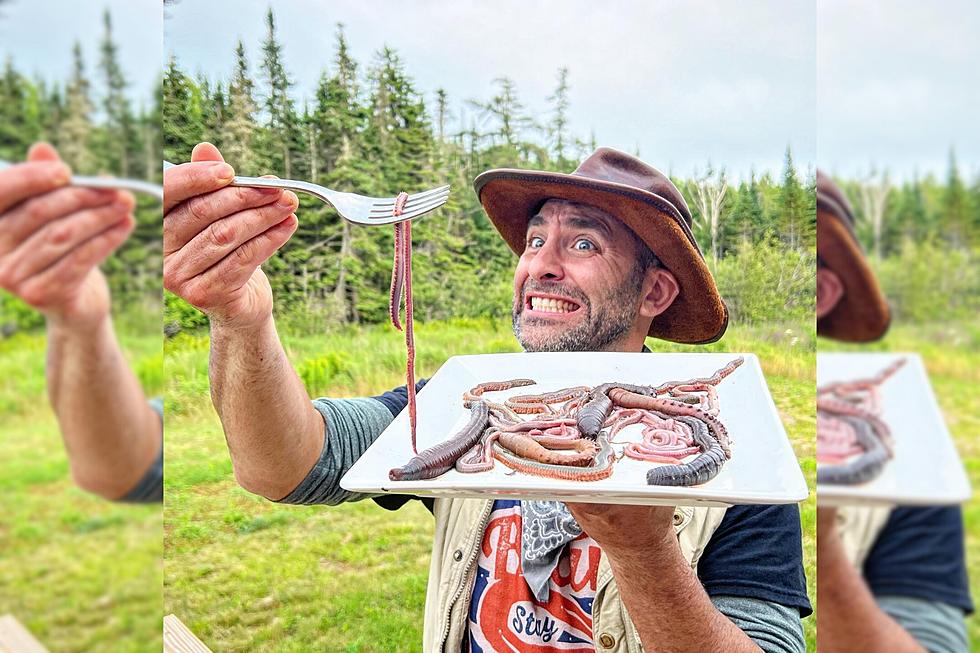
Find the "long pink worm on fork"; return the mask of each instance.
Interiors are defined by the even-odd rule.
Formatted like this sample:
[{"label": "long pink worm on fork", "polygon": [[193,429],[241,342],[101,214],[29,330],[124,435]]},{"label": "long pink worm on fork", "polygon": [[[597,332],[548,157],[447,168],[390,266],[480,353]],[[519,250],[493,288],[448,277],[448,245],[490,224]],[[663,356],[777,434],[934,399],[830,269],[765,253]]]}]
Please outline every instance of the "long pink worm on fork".
[{"label": "long pink worm on fork", "polygon": [[403,248],[402,244],[403,236],[403,230],[400,223],[396,223],[394,230],[394,251],[391,282],[389,296],[389,317],[392,324],[397,330],[401,331],[402,327],[399,316],[404,283],[404,278],[401,257]]},{"label": "long pink worm on fork", "polygon": [[408,404],[413,452],[417,454],[417,444],[416,429],[417,423],[415,373],[415,357],[411,262],[411,221],[400,223],[403,229],[402,240],[403,252],[402,257],[404,285],[405,309],[405,337],[407,352],[406,371]]},{"label": "long pink worm on fork", "polygon": [[[394,232],[394,251],[392,277],[389,295],[389,317],[394,327],[399,330],[403,330],[399,318],[400,308],[403,296],[405,303],[405,324],[404,329],[407,353],[406,368],[406,384],[413,454],[418,453],[416,428],[417,424],[415,378],[414,368],[415,356],[413,321],[413,308],[411,278],[411,220],[395,223]],[[404,191],[396,197],[392,215],[397,216],[402,215],[408,195]]]}]

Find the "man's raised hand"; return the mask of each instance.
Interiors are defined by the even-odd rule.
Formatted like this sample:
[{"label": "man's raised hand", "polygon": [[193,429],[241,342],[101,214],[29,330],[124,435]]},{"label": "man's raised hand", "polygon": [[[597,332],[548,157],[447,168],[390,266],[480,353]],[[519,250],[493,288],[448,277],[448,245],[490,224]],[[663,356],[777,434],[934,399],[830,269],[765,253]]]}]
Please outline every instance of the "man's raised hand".
[{"label": "man's raised hand", "polygon": [[71,172],[51,145],[39,142],[30,149],[27,162],[0,171],[0,286],[39,310],[51,321],[74,327],[84,327],[99,323],[109,312],[109,294],[105,279],[97,266],[127,239],[135,224],[132,214],[135,202],[131,194],[123,191],[68,187]]},{"label": "man's raised hand", "polygon": [[272,293],[268,281],[259,266],[275,253],[294,233],[298,223],[294,212],[299,204],[295,193],[278,189],[230,187],[234,172],[214,145],[202,143],[194,148],[190,162],[166,170],[164,178],[164,286],[209,316],[212,322],[233,328],[245,328],[259,324],[272,314]]}]

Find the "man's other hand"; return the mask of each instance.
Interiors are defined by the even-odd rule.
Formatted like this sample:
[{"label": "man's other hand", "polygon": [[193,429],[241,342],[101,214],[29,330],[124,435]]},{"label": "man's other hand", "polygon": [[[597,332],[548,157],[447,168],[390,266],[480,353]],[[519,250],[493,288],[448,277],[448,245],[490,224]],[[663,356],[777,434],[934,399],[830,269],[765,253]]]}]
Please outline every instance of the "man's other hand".
[{"label": "man's other hand", "polygon": [[133,229],[135,222],[132,214],[135,202],[131,194],[122,191],[68,187],[71,170],[60,160],[55,148],[45,143],[38,143],[30,148],[26,163],[15,165],[0,172],[0,286],[39,310],[52,322],[75,328],[96,325],[108,315],[110,302],[107,284],[97,266],[125,241]]},{"label": "man's other hand", "polygon": [[235,172],[223,159],[217,148],[208,143],[201,143],[194,148],[190,162],[166,170],[164,178],[164,287],[207,314],[212,323],[234,328],[247,328],[261,324],[272,313],[272,290],[260,266],[294,234],[298,223],[294,212],[299,204],[295,193],[278,189],[229,187]]}]

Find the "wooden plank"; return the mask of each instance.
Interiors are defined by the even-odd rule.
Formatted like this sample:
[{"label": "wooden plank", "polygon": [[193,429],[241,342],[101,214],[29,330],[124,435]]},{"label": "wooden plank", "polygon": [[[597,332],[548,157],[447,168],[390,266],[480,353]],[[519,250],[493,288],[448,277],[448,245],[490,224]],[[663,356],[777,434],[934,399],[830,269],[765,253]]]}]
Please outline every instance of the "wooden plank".
[{"label": "wooden plank", "polygon": [[164,616],[163,625],[164,653],[214,653],[193,634],[174,614]]},{"label": "wooden plank", "polygon": [[2,615],[0,619],[0,653],[48,653],[47,649],[21,624],[11,615]]}]

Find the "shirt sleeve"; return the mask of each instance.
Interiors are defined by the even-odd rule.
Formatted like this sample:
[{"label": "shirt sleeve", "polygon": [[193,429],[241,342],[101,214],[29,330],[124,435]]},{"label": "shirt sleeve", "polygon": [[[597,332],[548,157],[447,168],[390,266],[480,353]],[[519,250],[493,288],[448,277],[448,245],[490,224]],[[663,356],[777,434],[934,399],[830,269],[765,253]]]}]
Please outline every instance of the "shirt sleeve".
[{"label": "shirt sleeve", "polygon": [[[163,499],[163,478],[164,472],[163,443],[161,438],[161,446],[157,457],[134,487],[117,501],[128,503],[161,503]],[[159,415],[162,426],[163,418],[163,402],[161,398],[153,398],[149,402],[152,409]]]},{"label": "shirt sleeve", "polygon": [[316,504],[337,505],[344,502],[361,500],[373,495],[349,492],[340,486],[340,480],[394,418],[384,404],[373,398],[336,399],[320,398],[313,401],[314,406],[324,419],[325,435],[323,447],[319,458],[307,475],[292,492],[277,502],[291,504]]},{"label": "shirt sleeve", "polygon": [[967,613],[973,612],[965,559],[963,519],[960,506],[930,506],[926,507],[898,507],[893,510],[864,562],[863,575],[873,594],[902,596],[942,602]]},{"label": "shirt sleeve", "polygon": [[[318,398],[312,403],[324,419],[325,432],[324,443],[319,459],[307,475],[294,490],[277,502],[292,504],[314,504],[337,505],[344,502],[374,498],[383,508],[397,509],[411,498],[398,495],[378,495],[348,492],[340,486],[340,481],[346,473],[388,426],[397,414],[407,406],[407,386],[402,386],[378,396],[346,399]],[[426,384],[424,379],[415,384],[417,393]]]},{"label": "shirt sleeve", "polygon": [[740,505],[729,508],[707,545],[698,563],[697,575],[709,596],[732,596],[760,600],[794,608],[799,616],[806,617],[813,612],[806,590],[806,581],[802,556],[802,537],[799,509],[795,504],[781,505]]},{"label": "shirt sleeve", "polygon": [[798,610],[775,602],[737,596],[717,595],[710,598],[716,608],[736,625],[766,653],[804,653],[806,648],[803,628]]},{"label": "shirt sleeve", "polygon": [[958,608],[939,601],[930,601],[919,598],[883,595],[875,597],[878,606],[904,628],[917,642],[931,653],[967,653],[969,649],[964,613]]}]

